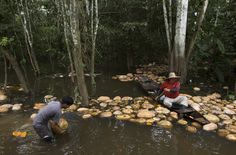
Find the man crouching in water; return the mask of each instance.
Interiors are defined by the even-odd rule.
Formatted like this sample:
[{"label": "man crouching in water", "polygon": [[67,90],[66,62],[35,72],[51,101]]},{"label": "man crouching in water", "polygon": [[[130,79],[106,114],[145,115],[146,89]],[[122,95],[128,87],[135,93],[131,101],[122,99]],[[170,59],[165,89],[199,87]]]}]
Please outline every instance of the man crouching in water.
[{"label": "man crouching in water", "polygon": [[52,101],[48,103],[48,105],[41,109],[36,116],[33,123],[33,126],[36,132],[44,141],[48,142],[52,142],[53,138],[53,134],[51,130],[52,129],[56,129],[59,133],[61,129],[62,130],[59,126],[58,123],[62,114],[61,112],[61,108],[67,108],[71,105],[72,105],[74,101],[73,100],[71,97],[67,96],[65,97],[63,97],[61,101]]},{"label": "man crouching in water", "polygon": [[181,78],[174,73],[175,72],[171,72],[170,71],[169,76],[165,82],[160,86],[161,91],[164,91],[164,96],[160,98],[164,98],[163,102],[164,104],[165,105],[170,108],[174,102],[175,103],[180,104],[186,107],[188,106],[187,99],[187,97],[185,96],[181,96],[179,95],[180,85],[179,78]]}]

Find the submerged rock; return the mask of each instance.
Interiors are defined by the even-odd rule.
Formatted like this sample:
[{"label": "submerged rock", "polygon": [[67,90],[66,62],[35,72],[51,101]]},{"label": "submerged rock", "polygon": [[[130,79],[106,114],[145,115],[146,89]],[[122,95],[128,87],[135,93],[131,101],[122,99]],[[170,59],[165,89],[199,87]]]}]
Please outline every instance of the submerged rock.
[{"label": "submerged rock", "polygon": [[182,119],[181,119],[177,121],[178,124],[183,125],[187,125],[188,123],[186,120]]},{"label": "submerged rock", "polygon": [[204,115],[204,117],[209,121],[213,123],[216,123],[220,121],[220,120],[216,115],[210,114]]},{"label": "submerged rock", "polygon": [[146,125],[152,125],[156,120],[152,118],[151,119],[147,119],[146,121]]},{"label": "submerged rock", "polygon": [[208,131],[212,131],[217,129],[217,125],[214,123],[210,123],[208,124],[207,124],[203,126],[203,130]]},{"label": "submerged rock", "polygon": [[154,112],[150,111],[146,109],[143,109],[138,111],[137,117],[142,118],[151,118],[155,116]]},{"label": "submerged rock", "polygon": [[236,134],[230,134],[226,136],[226,140],[227,139],[231,141],[236,141]]},{"label": "submerged rock", "polygon": [[199,129],[202,128],[202,125],[197,122],[192,122],[191,125]]},{"label": "submerged rock", "polygon": [[116,119],[121,120],[127,120],[131,119],[131,116],[126,114],[122,114],[120,115],[116,115]]},{"label": "submerged rock", "polygon": [[191,133],[196,133],[197,132],[197,128],[193,126],[187,126],[186,129],[188,131]]},{"label": "submerged rock", "polygon": [[160,120],[162,121],[158,122],[158,125],[163,128],[168,128],[166,129],[171,128],[173,127],[171,126],[173,126],[171,122],[166,120]]},{"label": "submerged rock", "polygon": [[219,136],[224,137],[225,137],[229,134],[231,133],[227,130],[225,129],[219,129],[217,133],[218,133]]}]

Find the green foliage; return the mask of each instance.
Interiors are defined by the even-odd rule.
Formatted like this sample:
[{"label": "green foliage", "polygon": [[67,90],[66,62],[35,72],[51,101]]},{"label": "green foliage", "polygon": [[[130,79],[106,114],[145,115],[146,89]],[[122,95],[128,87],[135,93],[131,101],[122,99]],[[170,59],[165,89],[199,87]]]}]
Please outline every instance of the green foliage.
[{"label": "green foliage", "polygon": [[6,47],[7,46],[13,41],[15,40],[12,38],[3,37],[1,38],[0,39],[0,46]]}]

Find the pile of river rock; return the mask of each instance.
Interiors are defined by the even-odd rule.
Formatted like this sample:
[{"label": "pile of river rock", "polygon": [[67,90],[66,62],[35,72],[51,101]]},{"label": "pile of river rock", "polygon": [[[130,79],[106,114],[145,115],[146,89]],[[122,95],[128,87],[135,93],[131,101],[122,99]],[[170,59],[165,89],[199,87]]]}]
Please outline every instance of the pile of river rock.
[{"label": "pile of river rock", "polygon": [[157,82],[158,84],[163,83],[166,78],[165,76],[158,76],[158,75],[169,72],[168,71],[168,66],[166,65],[159,65],[153,64],[150,64],[146,65],[140,65],[140,68],[137,68],[135,74],[132,73],[128,73],[124,75],[117,75],[112,77],[112,79],[117,79],[123,82],[133,81],[136,80],[138,74],[139,75],[143,75],[148,77],[153,80]]},{"label": "pile of river rock", "polygon": [[198,130],[202,129],[206,131],[210,131],[217,132],[219,136],[224,137],[232,141],[236,141],[236,101],[232,102],[220,99],[220,95],[216,93],[210,95],[206,96],[192,96],[185,94],[189,99],[189,103],[193,108],[201,113],[210,123],[203,126],[201,124],[187,120],[181,117],[175,112],[169,110],[161,105],[156,103],[152,103],[151,99],[147,97],[139,97],[133,98],[128,96],[124,97],[117,96],[112,99],[107,96],[101,96],[95,100],[96,99],[92,99],[90,103],[89,108],[80,107],[73,105],[65,111],[78,111],[82,118],[87,119],[96,116],[103,118],[109,118],[111,117],[120,120],[128,121],[140,124],[151,125],[157,125],[164,128],[173,128],[173,123],[183,125],[186,129],[188,131],[195,134]]}]

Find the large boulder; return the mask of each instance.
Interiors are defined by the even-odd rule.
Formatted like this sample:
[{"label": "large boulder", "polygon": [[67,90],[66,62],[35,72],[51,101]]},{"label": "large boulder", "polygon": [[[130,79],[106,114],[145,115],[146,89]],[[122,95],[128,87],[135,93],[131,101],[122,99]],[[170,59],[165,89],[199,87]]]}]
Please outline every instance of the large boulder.
[{"label": "large boulder", "polygon": [[203,126],[203,130],[207,131],[211,131],[216,130],[218,126],[214,123],[210,123],[208,124],[207,124]]},{"label": "large boulder", "polygon": [[146,109],[141,109],[143,110],[139,110],[137,116],[137,117],[142,118],[151,118],[155,116],[155,113],[152,111],[150,111]]},{"label": "large boulder", "polygon": [[203,116],[209,121],[213,123],[216,123],[220,121],[220,119],[215,115],[211,114],[207,114]]},{"label": "large boulder", "polygon": [[166,120],[160,120],[162,121],[158,122],[158,125],[163,128],[172,128],[172,126],[173,126],[171,122]]}]

